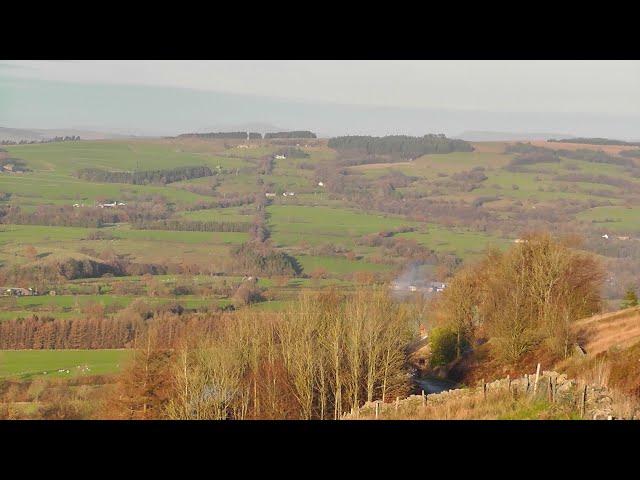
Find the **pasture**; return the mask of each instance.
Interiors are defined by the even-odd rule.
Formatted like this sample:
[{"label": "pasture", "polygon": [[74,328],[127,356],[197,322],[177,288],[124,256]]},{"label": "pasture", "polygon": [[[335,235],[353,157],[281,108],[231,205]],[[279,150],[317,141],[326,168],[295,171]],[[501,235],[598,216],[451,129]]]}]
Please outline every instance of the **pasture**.
[{"label": "pasture", "polygon": [[598,228],[604,230],[612,230],[618,232],[640,232],[640,208],[628,206],[604,206],[602,207],[596,207],[580,213],[577,218],[589,223]]},{"label": "pasture", "polygon": [[115,373],[121,369],[131,355],[131,350],[0,350],[0,378],[16,377],[22,379],[37,377],[69,377],[83,375],[98,375]]}]

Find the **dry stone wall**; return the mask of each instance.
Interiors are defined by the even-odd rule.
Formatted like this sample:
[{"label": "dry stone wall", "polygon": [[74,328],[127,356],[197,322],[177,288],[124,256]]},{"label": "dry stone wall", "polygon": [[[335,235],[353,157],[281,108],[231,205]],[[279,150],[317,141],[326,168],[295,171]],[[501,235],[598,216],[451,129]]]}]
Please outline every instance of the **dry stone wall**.
[{"label": "dry stone wall", "polygon": [[625,419],[640,419],[640,409],[636,402],[620,402],[622,396],[602,385],[588,385],[569,378],[564,374],[552,371],[542,371],[536,385],[536,374],[527,374],[517,378],[508,377],[488,383],[481,382],[475,387],[453,389],[436,394],[420,395],[412,395],[404,399],[389,403],[375,402],[368,402],[357,410],[353,410],[344,416],[345,419],[374,418],[383,418],[387,415],[391,416],[399,410],[409,418],[419,417],[418,412],[423,406],[442,404],[456,399],[481,395],[487,398],[491,393],[500,391],[504,392],[508,391],[515,397],[528,396],[547,400],[554,403],[570,403],[576,407],[584,419],[602,420]]}]

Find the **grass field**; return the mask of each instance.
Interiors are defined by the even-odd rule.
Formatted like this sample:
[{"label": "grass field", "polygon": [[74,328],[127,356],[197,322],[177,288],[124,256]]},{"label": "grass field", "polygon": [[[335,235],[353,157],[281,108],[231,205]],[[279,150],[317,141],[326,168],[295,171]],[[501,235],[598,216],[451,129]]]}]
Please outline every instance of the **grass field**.
[{"label": "grass field", "polygon": [[[507,249],[521,233],[520,216],[537,208],[567,213],[561,218],[586,235],[599,236],[607,230],[621,234],[640,232],[640,207],[640,196],[629,183],[610,181],[617,178],[640,186],[640,179],[628,167],[563,158],[560,162],[529,165],[517,172],[507,167],[516,155],[505,154],[506,142],[483,142],[474,144],[475,151],[425,155],[411,160],[342,167],[334,161],[342,156],[320,139],[313,147],[299,146],[310,156],[302,159],[273,159],[271,171],[265,171],[265,158],[284,147],[264,141],[251,141],[248,148],[238,148],[245,141],[183,138],[65,142],[5,147],[11,156],[24,160],[32,171],[19,174],[0,173],[0,209],[18,207],[27,212],[36,212],[39,206],[81,203],[92,209],[97,201],[118,200],[143,209],[158,207],[164,218],[198,221],[256,222],[265,192],[278,193],[265,208],[269,237],[263,245],[293,255],[303,268],[304,276],[259,276],[258,286],[268,300],[246,307],[234,303],[234,293],[244,278],[233,267],[232,248],[250,240],[250,233],[202,232],[135,229],[129,221],[101,228],[107,239],[88,240],[95,228],[0,224],[0,268],[52,265],[64,259],[100,259],[106,251],[114,252],[131,262],[163,264],[171,272],[180,272],[179,266],[204,266],[200,274],[83,278],[38,284],[38,288],[57,290],[58,295],[0,299],[0,321],[33,316],[73,319],[100,310],[108,321],[140,297],[152,308],[174,302],[202,313],[232,304],[258,312],[286,310],[301,292],[312,292],[330,285],[345,293],[371,278],[384,283],[405,269],[412,257],[359,241],[365,236],[409,226],[415,231],[394,234],[390,239],[410,239],[437,253],[438,264],[423,265],[422,276],[438,276],[452,254],[469,263],[489,246]],[[123,350],[0,351],[0,378],[64,377],[113,373],[119,370],[131,353]],[[166,184],[139,185],[89,182],[75,176],[78,169],[89,167],[115,171],[153,170],[208,165],[216,175]],[[508,410],[503,416],[510,418],[538,416],[538,405],[526,405],[533,411]],[[421,201],[426,211],[402,209],[402,201]],[[376,208],[387,212],[357,208],[368,198]],[[472,169],[480,169],[487,179],[473,180]],[[559,180],[559,175],[580,174],[575,181]],[[188,295],[174,295],[178,286],[185,288]],[[456,217],[457,208],[466,209],[467,216]],[[27,254],[26,246],[34,246],[37,256]],[[239,206],[204,208],[226,203]],[[158,296],[148,297],[150,288],[155,288]],[[343,189],[332,188],[338,178]],[[389,209],[380,200],[394,202]],[[333,167],[341,174],[332,179]],[[283,196],[282,192],[295,192],[295,196]],[[566,148],[556,143],[551,148]]]},{"label": "grass field", "polygon": [[494,236],[477,232],[467,231],[460,229],[446,229],[432,224],[427,227],[427,232],[410,232],[398,234],[399,237],[410,238],[437,251],[455,253],[464,258],[480,253],[490,246],[501,248],[507,247],[512,241]]},{"label": "grass field", "polygon": [[418,225],[418,223],[396,217],[384,215],[367,214],[343,208],[334,208],[318,206],[281,205],[268,206],[269,221],[272,228],[272,238],[275,243],[282,246],[296,244],[304,241],[312,245],[330,242],[345,245],[353,245],[353,240],[359,236],[391,229],[397,227]]},{"label": "grass field", "polygon": [[351,261],[345,258],[328,256],[321,256],[301,255],[298,259],[306,272],[311,273],[319,269],[323,269],[330,273],[339,274],[353,273],[359,271],[369,272],[390,270],[393,267],[383,264],[376,264],[363,261]]},{"label": "grass field", "polygon": [[0,355],[0,378],[12,377],[29,378],[40,376],[66,377],[81,375],[93,375],[114,373],[120,370],[131,354],[130,350],[1,350]]},{"label": "grass field", "polygon": [[591,223],[604,230],[612,230],[622,232],[636,232],[640,231],[640,208],[636,207],[616,206],[609,206],[607,207],[597,207],[580,213],[577,218]]}]

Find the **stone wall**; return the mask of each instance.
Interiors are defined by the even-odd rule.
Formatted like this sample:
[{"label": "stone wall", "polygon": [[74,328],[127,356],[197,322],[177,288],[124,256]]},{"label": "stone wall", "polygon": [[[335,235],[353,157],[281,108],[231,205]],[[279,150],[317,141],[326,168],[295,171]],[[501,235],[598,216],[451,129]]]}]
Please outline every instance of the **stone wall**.
[{"label": "stone wall", "polygon": [[412,395],[406,398],[389,403],[375,402],[368,402],[356,411],[352,411],[344,416],[343,419],[375,418],[377,409],[379,418],[391,416],[398,410],[411,419],[426,405],[443,404],[451,400],[474,396],[488,397],[491,393],[500,391],[505,392],[509,391],[515,398],[525,396],[547,400],[551,403],[570,403],[578,410],[584,419],[602,420],[611,419],[640,419],[640,407],[637,401],[626,398],[604,386],[583,384],[555,371],[544,371],[539,376],[537,386],[535,373],[513,378],[508,377],[488,383],[481,382],[476,386],[450,390],[436,394],[422,395]]}]

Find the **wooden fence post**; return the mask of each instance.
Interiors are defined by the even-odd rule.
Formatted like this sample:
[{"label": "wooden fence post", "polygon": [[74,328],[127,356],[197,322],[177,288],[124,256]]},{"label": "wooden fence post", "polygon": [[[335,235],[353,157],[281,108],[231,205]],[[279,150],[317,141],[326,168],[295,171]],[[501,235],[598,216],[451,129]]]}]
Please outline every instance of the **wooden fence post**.
[{"label": "wooden fence post", "polygon": [[381,402],[377,401],[375,403],[375,418],[377,421],[379,417],[380,403]]},{"label": "wooden fence post", "polygon": [[510,375],[507,375],[507,380],[508,392],[511,393],[511,380]]},{"label": "wooden fence post", "polygon": [[540,370],[541,366],[539,362],[537,365],[536,374],[534,385],[534,389],[533,391],[534,395],[535,395],[537,391],[538,381],[539,383]]},{"label": "wooden fence post", "polygon": [[487,394],[487,385],[484,378],[483,380],[482,378],[482,384],[483,396],[483,400],[486,400]]},{"label": "wooden fence post", "polygon": [[422,399],[422,406],[423,408],[426,407],[426,396],[424,391],[423,389],[421,393]]},{"label": "wooden fence post", "polygon": [[529,375],[527,374],[525,374],[525,385],[526,385],[525,389],[525,393],[528,394],[530,385]]},{"label": "wooden fence post", "polygon": [[552,379],[550,375],[548,381],[548,399],[552,404],[554,400],[553,389]]},{"label": "wooden fence post", "polygon": [[396,397],[395,407],[395,411],[397,414],[399,407],[399,399],[400,401],[399,397]]},{"label": "wooden fence post", "polygon": [[587,391],[587,385],[585,382],[585,384],[582,391],[582,398],[581,413],[581,417],[584,418],[586,411]]}]

